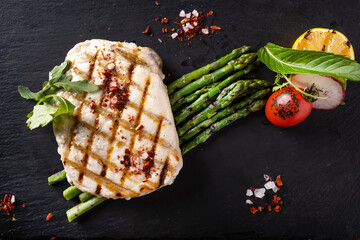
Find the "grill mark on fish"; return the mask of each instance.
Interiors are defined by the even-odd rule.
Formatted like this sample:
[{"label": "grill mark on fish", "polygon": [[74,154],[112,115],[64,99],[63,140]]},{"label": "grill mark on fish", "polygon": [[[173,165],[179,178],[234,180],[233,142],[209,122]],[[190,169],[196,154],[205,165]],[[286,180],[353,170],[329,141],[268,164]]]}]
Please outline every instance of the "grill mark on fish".
[{"label": "grill mark on fish", "polygon": [[[145,104],[149,86],[150,86],[150,77],[148,77],[146,81],[146,82],[140,105],[137,115],[136,120],[135,118],[134,126],[138,126],[140,122],[144,105]],[[129,148],[130,153],[128,154],[130,157],[133,149],[137,134],[134,132],[131,137],[130,141]],[[121,178],[121,184],[123,184],[125,180],[127,173],[127,172],[130,167],[125,167],[123,176]],[[130,159],[130,166],[131,164],[131,157]],[[125,157],[127,155],[124,155],[124,159]]]},{"label": "grill mark on fish", "polygon": [[72,167],[76,169],[80,174],[85,175],[89,178],[98,183],[102,182],[104,186],[114,193],[119,193],[123,195],[123,191],[131,193],[127,196],[134,197],[139,195],[130,189],[124,187],[110,180],[111,179],[104,178],[86,168],[85,168],[81,165],[75,162],[68,160],[68,164]]},{"label": "grill mark on fish", "polygon": [[[95,136],[95,132],[99,131],[97,130],[99,123],[99,117],[100,115],[97,111],[95,114],[95,120],[94,125],[92,129],[91,133],[88,139],[88,142],[83,159],[82,158],[81,162],[84,168],[87,166],[89,158],[89,154],[88,154],[92,147]],[[100,105],[101,106],[104,100],[105,95],[105,91],[102,91],[101,93],[99,106]],[[79,177],[78,181],[79,181],[81,184],[83,180],[84,179]],[[98,53],[97,51],[96,58],[94,61],[94,65],[95,63],[95,61],[98,60]],[[81,111],[79,114],[80,118],[81,116]],[[94,70],[93,68],[92,73]],[[99,60],[98,62],[100,62]]]},{"label": "grill mark on fish", "polygon": [[[162,117],[155,114],[144,109],[143,112],[143,114],[147,115],[149,118],[155,121]],[[105,116],[106,116],[109,114],[111,114],[111,112],[105,108],[100,107],[96,106],[94,111],[96,111]],[[74,95],[70,95],[74,98],[79,101],[86,103],[86,105],[90,105],[91,103],[92,102],[86,99],[83,99]],[[132,109],[138,110],[139,106],[135,105],[135,103],[129,101],[126,106],[129,107],[134,108]],[[65,94],[64,97],[69,98],[70,94],[69,92],[66,96]],[[139,91],[143,92],[145,90],[139,87]],[[165,118],[164,119],[169,122],[169,120]],[[111,119],[115,119],[113,116]]]},{"label": "grill mark on fish", "polygon": [[166,177],[167,171],[168,173],[169,162],[169,158],[167,157],[165,161],[164,165],[161,171],[159,179],[159,183],[158,188],[162,186],[164,183]]},{"label": "grill mark on fish", "polygon": [[[116,119],[121,119],[121,117],[127,103],[126,101],[125,107],[120,110],[117,112],[116,113],[115,119],[112,122],[112,132],[111,136],[108,140],[109,144],[109,147],[107,151],[106,158],[106,162],[109,162],[114,148],[114,142],[119,125],[119,121]],[[124,88],[128,89],[130,84],[132,81],[133,71],[135,67],[132,63],[129,67],[129,72],[128,81]],[[104,164],[101,171],[101,176],[104,177],[106,176],[107,172],[107,166]],[[98,193],[96,194],[100,194],[101,190],[101,188],[99,184],[98,183],[97,189],[99,189]],[[114,58],[114,62],[116,62],[115,60]],[[116,71],[116,75],[118,75],[117,73]]]},{"label": "grill mark on fish", "polygon": [[[74,118],[75,121],[71,129],[70,130],[69,141],[69,145],[67,149],[68,151],[65,153],[63,163],[65,167],[67,160],[69,154],[71,150],[72,144],[74,140],[76,134],[75,131],[77,127],[79,122],[79,117],[78,119],[77,114],[81,114],[81,113],[83,106],[84,103],[82,101],[74,114],[75,117]],[[98,50],[93,58],[92,56],[92,64],[90,65],[88,78],[91,83],[93,72],[94,72],[95,62],[96,59],[98,54]],[[87,94],[85,91],[82,95],[84,99],[87,95]],[[72,63],[73,62],[70,62],[70,66]]]},{"label": "grill mark on fish", "polygon": [[156,132],[153,142],[153,145],[150,152],[148,152],[148,156],[145,160],[144,170],[146,178],[149,178],[151,175],[151,169],[154,165],[154,161],[156,150],[156,149],[160,134],[163,120],[163,118],[160,118]]},{"label": "grill mark on fish", "polygon": [[140,59],[138,56],[138,54],[141,50],[137,49],[136,48],[135,53],[133,49],[132,52],[125,51],[119,47],[115,47],[116,51],[126,59],[133,64],[140,65],[144,65],[148,66],[148,64]]}]

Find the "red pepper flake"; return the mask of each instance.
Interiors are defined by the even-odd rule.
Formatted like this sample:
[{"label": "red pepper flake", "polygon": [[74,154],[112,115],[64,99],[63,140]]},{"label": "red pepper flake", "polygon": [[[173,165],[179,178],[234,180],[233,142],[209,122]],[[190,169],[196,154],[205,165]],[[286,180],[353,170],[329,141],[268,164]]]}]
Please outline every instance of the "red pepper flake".
[{"label": "red pepper flake", "polygon": [[162,28],[162,32],[164,33],[168,33],[168,28]]},{"label": "red pepper flake", "polygon": [[169,19],[165,17],[162,19],[161,18],[161,23],[164,24],[168,23],[169,21]]},{"label": "red pepper flake", "polygon": [[159,17],[155,18],[155,21],[161,21],[161,19],[162,18]]},{"label": "red pepper flake", "polygon": [[49,240],[54,240],[55,238],[55,236],[54,236]]},{"label": "red pepper flake", "polygon": [[142,33],[146,35],[149,35],[150,33],[150,29],[148,25],[147,27]]},{"label": "red pepper flake", "polygon": [[252,206],[251,205],[250,210],[252,214],[256,214],[259,210]]},{"label": "red pepper flake", "polygon": [[110,27],[108,27],[108,31],[110,31]]},{"label": "red pepper flake", "polygon": [[155,1],[155,3],[158,7],[160,5],[158,1]]},{"label": "red pepper flake", "polygon": [[4,211],[6,214],[10,216],[11,212],[11,211],[15,209],[15,196],[10,194],[5,194],[3,201],[0,201],[0,211]]},{"label": "red pepper flake", "polygon": [[49,213],[46,218],[46,221],[50,221],[52,219],[53,215],[52,213]]},{"label": "red pepper flake", "polygon": [[214,25],[214,26],[209,27],[213,30],[222,30],[222,28]]},{"label": "red pepper flake", "polygon": [[215,13],[211,10],[210,10],[207,15],[208,16],[213,16],[214,14]]},{"label": "red pepper flake", "polygon": [[26,204],[24,202],[22,205],[23,208],[26,208]]},{"label": "red pepper flake", "polygon": [[187,58],[190,60],[191,60],[191,57]]},{"label": "red pepper flake", "polygon": [[283,183],[281,179],[281,175],[278,175],[276,178],[275,183],[279,186],[283,186]]},{"label": "red pepper flake", "polygon": [[250,189],[253,193],[255,190],[255,188],[254,187],[250,187]]},{"label": "red pepper flake", "polygon": [[270,205],[268,205],[268,211],[271,212],[272,210],[272,206]]},{"label": "red pepper flake", "polygon": [[274,208],[275,213],[276,212],[280,212],[281,211],[281,207],[278,205],[277,204]]},{"label": "red pepper flake", "polygon": [[128,120],[129,118],[129,122],[130,122],[134,121],[134,116],[129,116]]},{"label": "red pepper flake", "polygon": [[265,207],[259,206],[258,209],[260,211],[262,211],[264,208]]}]

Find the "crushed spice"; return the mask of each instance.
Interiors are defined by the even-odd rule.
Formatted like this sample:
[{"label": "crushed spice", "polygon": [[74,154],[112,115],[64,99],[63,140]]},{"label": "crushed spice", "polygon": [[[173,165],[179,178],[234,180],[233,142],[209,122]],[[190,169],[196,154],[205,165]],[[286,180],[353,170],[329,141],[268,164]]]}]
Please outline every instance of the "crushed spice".
[{"label": "crushed spice", "polygon": [[[250,187],[246,192],[246,196],[254,198],[254,202],[249,199],[246,200],[246,204],[251,204],[250,211],[253,215],[259,212],[263,212],[264,209],[267,209],[268,213],[273,211],[277,213],[281,211],[280,205],[284,204],[281,196],[277,195],[280,190],[279,186],[283,186],[283,183],[281,179],[281,175],[277,176],[275,181],[273,181],[273,178],[266,174],[264,174],[264,178],[266,182],[264,185],[265,188],[258,188]],[[269,199],[269,193],[274,195]]]},{"label": "crushed spice", "polygon": [[50,221],[52,219],[53,215],[51,212],[47,215],[46,220],[46,221]]}]

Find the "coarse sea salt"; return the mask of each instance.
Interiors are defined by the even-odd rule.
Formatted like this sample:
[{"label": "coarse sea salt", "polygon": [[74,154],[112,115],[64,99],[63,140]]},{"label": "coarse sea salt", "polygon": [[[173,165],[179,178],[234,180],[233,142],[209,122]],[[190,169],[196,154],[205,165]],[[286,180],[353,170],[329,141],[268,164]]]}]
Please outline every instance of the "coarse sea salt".
[{"label": "coarse sea salt", "polygon": [[206,35],[209,34],[209,30],[205,28],[203,28],[202,31],[202,33]]},{"label": "coarse sea salt", "polygon": [[265,174],[264,173],[264,177],[265,181],[268,181],[270,179],[269,175]]},{"label": "coarse sea salt", "polygon": [[252,196],[253,194],[253,192],[249,189],[247,189],[246,194],[246,196]]},{"label": "coarse sea salt", "polygon": [[246,204],[250,204],[250,205],[254,203],[250,200],[248,198],[246,201]]},{"label": "coarse sea salt", "polygon": [[197,17],[199,16],[199,15],[198,11],[194,9],[192,12],[192,16],[193,15]]},{"label": "coarse sea salt", "polygon": [[186,15],[184,10],[181,10],[179,14],[180,17],[185,17]]},{"label": "coarse sea salt", "polygon": [[266,183],[265,182],[264,186],[267,190],[275,188],[276,186],[274,181],[270,181]]},{"label": "coarse sea salt", "polygon": [[262,198],[266,195],[265,194],[266,189],[264,188],[258,188],[260,189],[255,189],[254,192],[254,196],[257,198]]},{"label": "coarse sea salt", "polygon": [[171,37],[174,39],[179,35],[177,33],[173,33],[172,35],[171,33]]}]

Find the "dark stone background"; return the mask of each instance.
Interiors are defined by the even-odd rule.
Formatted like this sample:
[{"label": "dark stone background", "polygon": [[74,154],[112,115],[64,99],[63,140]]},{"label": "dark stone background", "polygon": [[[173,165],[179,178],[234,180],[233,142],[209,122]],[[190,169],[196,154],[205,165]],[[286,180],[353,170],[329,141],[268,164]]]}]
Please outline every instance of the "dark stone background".
[{"label": "dark stone background", "polygon": [[[289,48],[297,37],[311,27],[332,27],[344,33],[355,46],[355,53],[359,56],[360,36],[359,1],[281,1],[277,0],[197,1],[171,1],[159,0],[161,6],[156,6],[154,0],[118,1],[7,1],[0,2],[0,110],[1,116],[0,139],[0,194],[11,193],[28,205],[24,210],[20,207],[15,211],[18,222],[12,222],[8,216],[0,214],[0,239],[50,239],[53,235],[58,239],[74,238],[79,239],[89,238],[108,239],[133,238],[174,238],[295,239],[355,239],[360,237],[359,175],[360,83],[349,82],[346,99],[346,105],[330,111],[314,111],[308,119],[300,125],[289,128],[280,128],[267,124],[263,113],[259,112],[236,122],[184,157],[184,167],[174,184],[144,197],[131,200],[108,201],[72,223],[67,222],[65,211],[75,205],[76,201],[66,201],[62,196],[62,190],[68,186],[64,183],[53,186],[47,186],[47,176],[62,168],[56,149],[56,144],[50,126],[32,131],[25,126],[26,114],[32,110],[33,102],[22,100],[17,91],[17,85],[25,85],[34,90],[39,89],[52,67],[62,62],[68,50],[78,42],[95,38],[132,42],[155,49],[163,59],[165,73],[172,75],[165,80],[168,82],[217,58],[244,44],[252,45],[257,49],[270,41]],[[190,48],[161,34],[161,24],[153,19],[157,17],[167,17],[173,21],[182,8],[191,12],[194,8],[206,12],[213,9],[216,15],[207,22],[220,26],[225,30],[202,42],[194,40]],[[245,203],[245,190],[251,186],[260,187],[264,182],[263,173],[275,176],[281,173],[286,186],[281,190],[284,201],[283,211],[279,214],[269,213],[252,215]],[[256,72],[256,76],[272,81],[275,75],[263,66]],[[153,29],[154,37],[145,36],[141,32],[149,25]],[[49,223],[44,219],[50,211],[55,215]],[[163,39],[164,45],[158,42],[157,37]]]}]

